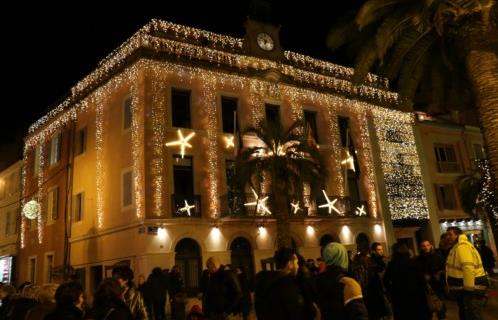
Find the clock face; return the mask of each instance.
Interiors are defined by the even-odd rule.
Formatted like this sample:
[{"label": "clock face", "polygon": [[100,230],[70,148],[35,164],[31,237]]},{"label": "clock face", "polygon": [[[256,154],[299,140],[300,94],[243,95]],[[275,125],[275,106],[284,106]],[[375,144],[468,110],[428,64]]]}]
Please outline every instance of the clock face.
[{"label": "clock face", "polygon": [[273,50],[274,46],[274,42],[273,40],[268,34],[264,33],[259,33],[257,36],[257,42],[260,48],[266,51],[270,51]]}]

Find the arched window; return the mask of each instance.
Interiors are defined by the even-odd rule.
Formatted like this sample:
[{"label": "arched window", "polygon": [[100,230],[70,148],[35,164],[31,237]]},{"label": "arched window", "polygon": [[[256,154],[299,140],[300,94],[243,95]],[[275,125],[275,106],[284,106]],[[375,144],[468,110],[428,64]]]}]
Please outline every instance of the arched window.
[{"label": "arched window", "polygon": [[178,267],[184,282],[186,292],[191,294],[197,292],[199,288],[202,263],[200,247],[196,241],[190,238],[185,238],[178,242],[175,248],[175,263]]},{"label": "arched window", "polygon": [[252,247],[250,243],[246,238],[242,237],[238,237],[233,240],[230,246],[231,254],[231,264],[233,271],[237,268],[243,268],[245,272],[249,284],[253,284],[254,272],[254,267]]}]

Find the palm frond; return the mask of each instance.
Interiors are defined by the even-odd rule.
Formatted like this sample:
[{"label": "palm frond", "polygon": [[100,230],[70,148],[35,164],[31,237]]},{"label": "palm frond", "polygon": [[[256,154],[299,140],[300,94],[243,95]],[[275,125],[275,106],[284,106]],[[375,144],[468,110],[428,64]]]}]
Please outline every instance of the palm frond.
[{"label": "palm frond", "polygon": [[347,21],[341,22],[331,28],[327,36],[326,43],[327,47],[334,51],[348,42],[358,35],[359,30],[356,24],[351,20]]},{"label": "palm frond", "polygon": [[354,73],[352,81],[354,85],[358,85],[362,83],[368,73],[373,67],[378,58],[377,53],[377,47],[375,39],[371,39],[360,52],[357,57],[355,62]]},{"label": "palm frond", "polygon": [[392,11],[392,7],[404,2],[403,0],[370,0],[363,4],[355,19],[355,20],[360,30],[369,25],[383,18]]},{"label": "palm frond", "polygon": [[377,53],[379,59],[382,60],[387,51],[391,48],[392,44],[399,38],[405,29],[409,24],[410,18],[401,13],[399,14],[387,17],[382,23],[377,30],[375,37],[376,41]]}]

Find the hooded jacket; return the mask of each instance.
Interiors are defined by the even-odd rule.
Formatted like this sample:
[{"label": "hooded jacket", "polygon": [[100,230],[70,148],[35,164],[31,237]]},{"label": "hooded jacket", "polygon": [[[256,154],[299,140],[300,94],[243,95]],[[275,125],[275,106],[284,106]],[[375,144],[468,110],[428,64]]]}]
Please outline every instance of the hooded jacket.
[{"label": "hooded jacket", "polygon": [[447,282],[449,290],[457,290],[484,291],[487,289],[488,285],[487,275],[484,269],[480,255],[473,245],[469,242],[466,235],[462,234],[458,236],[458,241],[450,251],[446,263],[446,272]]}]

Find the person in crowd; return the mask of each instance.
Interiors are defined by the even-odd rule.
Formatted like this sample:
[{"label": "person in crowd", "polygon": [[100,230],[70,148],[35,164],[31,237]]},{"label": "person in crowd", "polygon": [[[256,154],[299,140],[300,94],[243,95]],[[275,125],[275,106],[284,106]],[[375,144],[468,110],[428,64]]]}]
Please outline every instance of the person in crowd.
[{"label": "person in crowd", "polygon": [[36,298],[38,294],[39,287],[33,284],[27,282],[22,285],[22,289],[20,290],[18,295],[16,295],[12,301],[12,307],[10,315],[12,319],[24,319],[26,315],[30,309],[37,305],[37,301]]},{"label": "person in crowd", "polygon": [[485,244],[484,240],[481,239],[476,242],[476,247],[481,257],[485,271],[489,274],[487,275],[493,275],[494,271],[493,270],[495,266],[495,261],[496,261],[492,250]]},{"label": "person in crowd", "polygon": [[99,320],[132,320],[133,318],[129,308],[126,304],[123,298],[123,288],[117,280],[112,278],[108,278],[103,280],[98,287],[94,295],[92,314],[92,319]]},{"label": "person in crowd", "polygon": [[143,298],[139,290],[135,286],[133,282],[134,274],[132,270],[129,266],[118,266],[112,269],[112,277],[118,281],[123,290],[123,294],[124,300],[126,304],[129,308],[132,315],[132,320],[139,320],[148,319],[148,315]]},{"label": "person in crowd", "polygon": [[383,245],[375,241],[371,246],[371,254],[368,260],[367,271],[367,282],[365,294],[365,303],[367,307],[370,320],[378,320],[387,317],[390,313],[390,307],[385,295],[384,287],[382,282],[382,278],[386,268],[386,266]]},{"label": "person in crowd", "polygon": [[437,314],[438,319],[446,319],[446,309],[444,303],[444,294],[445,288],[441,278],[445,267],[445,262],[440,255],[436,254],[434,249],[432,245],[429,240],[422,240],[420,243],[420,249],[419,254],[416,259],[419,269],[423,272],[425,279],[427,282],[437,295],[442,302],[443,300],[443,307]]},{"label": "person in crowd", "polygon": [[453,245],[448,255],[446,263],[446,273],[448,289],[451,295],[456,298],[459,310],[459,314],[460,320],[465,320],[482,319],[482,309],[484,305],[487,289],[489,285],[486,273],[483,267],[482,261],[478,251],[469,241],[466,235],[457,227],[448,227],[447,232],[449,242]]},{"label": "person in crowd", "polygon": [[326,264],[323,260],[322,257],[319,257],[315,260],[317,260],[318,268],[318,273],[324,272],[326,269]]},{"label": "person in crowd", "polygon": [[310,258],[306,260],[306,266],[311,273],[313,275],[317,275],[319,270],[315,263],[315,260],[311,258]]},{"label": "person in crowd", "polygon": [[58,287],[58,284],[46,284],[39,287],[34,298],[38,302],[39,303],[27,311],[24,320],[42,320],[55,309],[56,305],[55,296],[56,291]]},{"label": "person in crowd", "polygon": [[[299,269],[298,258],[292,249],[286,248],[280,248],[275,253],[273,258],[275,263],[276,271],[265,274],[261,274],[256,284],[256,297],[258,304],[256,311],[258,319],[263,320],[271,319],[274,320],[283,320],[304,319],[304,314],[305,310],[304,303],[304,298],[296,278]],[[263,282],[258,284],[262,280]]]},{"label": "person in crowd", "polygon": [[393,316],[394,320],[427,320],[432,318],[427,302],[426,291],[427,286],[423,272],[419,269],[415,260],[411,259],[409,250],[406,244],[398,242],[393,245],[392,250],[392,258],[386,269],[384,277],[384,285],[392,303]]},{"label": "person in crowd", "polygon": [[242,292],[242,296],[240,300],[239,306],[236,313],[241,313],[244,320],[248,319],[252,304],[251,295],[250,285],[248,276],[244,267],[240,266],[235,269],[235,272]]},{"label": "person in crowd", "polygon": [[170,303],[172,318],[177,319],[183,318],[185,313],[183,310],[184,306],[184,302],[182,296],[184,290],[184,286],[183,279],[178,266],[174,265],[171,270],[169,274],[169,289],[168,287],[169,293]]},{"label": "person in crowd", "polygon": [[209,319],[220,320],[224,320],[230,315],[237,315],[237,310],[241,302],[242,292],[239,282],[235,274],[230,270],[225,270],[225,268],[216,257],[209,257],[206,263],[207,268],[209,272],[209,279],[206,290],[205,300],[204,313]]},{"label": "person in crowd", "polygon": [[297,254],[298,258],[298,265],[299,267],[297,275],[297,281],[304,300],[304,316],[303,320],[312,320],[316,318],[319,313],[317,302],[315,279],[316,275],[313,275],[308,268],[305,259],[301,255]]},{"label": "person in crowd", "polygon": [[328,320],[336,319],[341,320],[368,320],[368,314],[364,302],[361,287],[357,281],[346,275],[348,268],[348,254],[346,248],[341,244],[334,242],[330,242],[322,251],[323,258],[327,266],[326,270],[318,275],[317,280],[317,290],[318,304],[321,314],[321,319]]},{"label": "person in crowd", "polygon": [[83,289],[80,283],[76,281],[70,281],[60,285],[57,289],[55,293],[55,297],[56,305],[55,309],[49,314],[45,318],[45,320],[80,320],[84,319],[85,314],[84,309],[84,294]]},{"label": "person in crowd", "polygon": [[13,301],[16,291],[15,287],[11,285],[6,285],[4,284],[0,286],[0,298],[1,302],[0,311],[0,319],[9,319],[9,317],[11,317],[13,309],[14,302]]},{"label": "person in crowd", "polygon": [[155,320],[163,320],[166,318],[165,311],[166,298],[168,287],[168,280],[162,271],[160,267],[155,267],[152,271],[147,280],[147,286],[148,290],[146,295],[150,301],[152,308],[153,315]]}]

